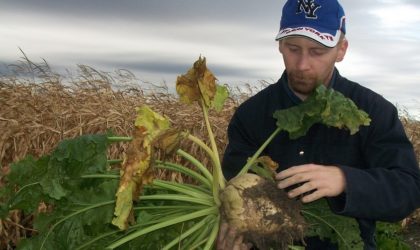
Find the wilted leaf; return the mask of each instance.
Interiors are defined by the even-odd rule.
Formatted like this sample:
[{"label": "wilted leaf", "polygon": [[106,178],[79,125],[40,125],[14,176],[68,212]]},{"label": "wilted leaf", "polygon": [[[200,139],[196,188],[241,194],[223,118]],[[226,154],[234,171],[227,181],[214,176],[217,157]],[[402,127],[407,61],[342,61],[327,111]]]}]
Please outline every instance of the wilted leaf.
[{"label": "wilted leaf", "polygon": [[170,127],[170,123],[168,118],[164,117],[150,109],[147,105],[143,105],[143,106],[136,108],[137,114],[137,116],[135,121],[135,125],[138,129],[139,128],[143,127],[145,135],[149,138],[153,138],[164,130],[168,129]]},{"label": "wilted leaf", "polygon": [[258,158],[255,161],[253,166],[251,166],[251,170],[260,176],[273,181],[276,174],[276,171],[278,167],[278,163],[273,161],[269,156],[262,156]]},{"label": "wilted leaf", "polygon": [[219,110],[220,110],[226,97],[223,96],[228,95],[227,88],[223,88],[216,84],[217,79],[209,69],[207,69],[206,62],[206,58],[200,56],[198,60],[193,64],[193,67],[188,70],[186,74],[178,76],[176,84],[176,90],[180,97],[180,101],[185,103],[190,104],[196,101],[202,101],[207,108],[214,107]]},{"label": "wilted leaf", "polygon": [[161,134],[169,128],[169,120],[154,112],[148,106],[143,106],[136,109],[138,113],[135,123],[137,129],[134,131],[133,138],[129,145],[120,173],[121,178],[118,190],[116,194],[117,199],[114,214],[115,216],[112,223],[122,229],[127,229],[132,214],[133,200],[137,199],[144,185],[150,183],[153,178],[152,172],[149,168],[154,159],[152,159],[153,153],[152,142]]},{"label": "wilted leaf", "polygon": [[257,161],[259,163],[266,169],[271,171],[275,174],[278,167],[278,163],[274,161],[268,156],[262,156],[258,158]]},{"label": "wilted leaf", "polygon": [[177,150],[178,149],[181,142],[184,137],[182,133],[176,129],[168,129],[162,133],[158,136],[156,138],[153,142],[153,146],[157,149],[161,150],[166,154],[170,154]]},{"label": "wilted leaf", "polygon": [[190,69],[185,75],[178,76],[176,86],[176,90],[180,98],[180,101],[184,103],[190,104],[201,99],[200,89],[198,87],[198,82],[195,75],[194,69]]},{"label": "wilted leaf", "polygon": [[212,73],[211,71],[207,69],[205,63],[205,58],[204,61],[204,65],[203,65],[205,69],[204,74],[203,76],[198,78],[198,82],[201,94],[205,104],[208,107],[210,107],[212,100],[213,100],[216,93],[216,78]]}]

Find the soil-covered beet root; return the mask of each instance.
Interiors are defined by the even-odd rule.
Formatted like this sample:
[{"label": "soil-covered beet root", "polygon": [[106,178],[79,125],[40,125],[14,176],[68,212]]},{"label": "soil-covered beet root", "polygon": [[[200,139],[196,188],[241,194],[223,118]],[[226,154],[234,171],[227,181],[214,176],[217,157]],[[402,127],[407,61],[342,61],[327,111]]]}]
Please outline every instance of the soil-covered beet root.
[{"label": "soil-covered beet root", "polygon": [[295,240],[302,240],[305,226],[304,218],[300,215],[301,206],[300,202],[289,198],[283,190],[278,189],[275,182],[263,178],[254,174],[245,174],[236,177],[229,181],[225,189],[221,192],[220,197],[222,203],[221,210],[221,214],[230,226],[234,227],[244,236],[247,241],[251,242],[261,250],[273,248],[276,249],[284,249]]}]

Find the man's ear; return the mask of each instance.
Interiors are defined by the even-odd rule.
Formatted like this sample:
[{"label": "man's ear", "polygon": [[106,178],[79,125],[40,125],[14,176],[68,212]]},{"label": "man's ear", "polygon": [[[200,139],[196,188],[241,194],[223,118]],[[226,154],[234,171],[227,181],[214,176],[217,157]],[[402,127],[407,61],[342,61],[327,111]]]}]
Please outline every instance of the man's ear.
[{"label": "man's ear", "polygon": [[279,51],[282,55],[283,45],[282,40],[281,40],[277,42],[279,43],[278,44]]},{"label": "man's ear", "polygon": [[337,55],[336,62],[340,62],[343,61],[344,58],[348,47],[348,40],[344,38],[343,40],[339,42],[338,47],[338,51]]}]

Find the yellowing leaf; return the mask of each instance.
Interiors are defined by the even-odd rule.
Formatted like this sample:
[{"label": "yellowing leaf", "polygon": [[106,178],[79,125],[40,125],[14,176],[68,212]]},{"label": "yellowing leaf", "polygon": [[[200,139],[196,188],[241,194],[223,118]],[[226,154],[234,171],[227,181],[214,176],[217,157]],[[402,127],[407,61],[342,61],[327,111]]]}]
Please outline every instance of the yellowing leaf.
[{"label": "yellowing leaf", "polygon": [[154,140],[153,145],[156,149],[162,150],[166,154],[170,154],[172,153],[179,148],[181,141],[184,137],[181,132],[175,129],[168,129],[162,133]]},{"label": "yellowing leaf", "polygon": [[125,229],[128,228],[128,224],[135,221],[132,217],[133,197],[133,191],[135,188],[135,183],[133,182],[129,182],[123,187],[125,188],[120,187],[117,193],[117,201],[116,206],[114,210],[114,214],[115,216],[112,221],[112,224],[116,226],[121,229]]},{"label": "yellowing leaf", "polygon": [[199,76],[198,81],[200,92],[204,101],[205,105],[208,107],[210,107],[212,100],[213,100],[216,93],[216,79],[214,75],[206,67],[205,62],[205,58],[204,61],[204,68],[205,68],[203,76]]},{"label": "yellowing leaf", "polygon": [[260,163],[264,168],[271,171],[275,174],[278,167],[279,166],[277,162],[275,162],[268,156],[262,156],[258,158],[256,162]]},{"label": "yellowing leaf", "polygon": [[121,178],[116,195],[117,199],[112,223],[122,229],[126,229],[128,226],[132,212],[133,200],[137,200],[139,195],[142,190],[143,185],[149,183],[154,179],[151,171],[150,166],[153,161],[153,153],[152,143],[155,139],[158,136],[169,128],[169,120],[154,112],[148,106],[143,106],[137,109],[138,115],[135,122],[136,128],[133,135],[133,139],[130,143],[126,153],[125,158],[120,173]]},{"label": "yellowing leaf", "polygon": [[187,73],[187,74],[180,76],[178,76],[176,84],[176,90],[180,97],[180,101],[184,103],[190,104],[194,102],[200,100],[201,96],[200,91],[198,87],[198,83],[194,73],[194,69],[190,69]]},{"label": "yellowing leaf", "polygon": [[[205,57],[200,56],[198,60],[193,64],[193,67],[188,70],[186,74],[178,76],[176,84],[176,90],[180,97],[180,101],[185,103],[190,104],[196,101],[202,101],[207,108],[211,107],[215,107],[217,109],[224,105],[222,104],[226,98],[221,97],[228,95],[227,88],[223,88],[216,84],[217,79],[209,69],[207,69]],[[216,96],[217,100],[215,101]]]},{"label": "yellowing leaf", "polygon": [[139,128],[144,127],[146,135],[150,138],[154,137],[162,131],[168,129],[170,125],[169,119],[157,113],[152,110],[146,105],[136,108],[137,114],[138,114],[135,121],[135,126]]},{"label": "yellowing leaf", "polygon": [[253,164],[250,169],[258,175],[265,178],[271,180],[275,181],[274,180],[278,166],[279,166],[278,163],[273,161],[269,156],[259,156],[261,157],[257,158]]}]

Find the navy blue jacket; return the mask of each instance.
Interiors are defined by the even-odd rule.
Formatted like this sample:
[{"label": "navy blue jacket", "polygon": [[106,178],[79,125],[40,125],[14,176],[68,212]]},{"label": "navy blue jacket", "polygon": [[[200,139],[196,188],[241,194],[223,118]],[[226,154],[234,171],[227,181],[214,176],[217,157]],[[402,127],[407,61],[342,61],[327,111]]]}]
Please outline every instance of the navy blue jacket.
[{"label": "navy blue jacket", "polygon": [[[395,107],[381,96],[366,88],[341,76],[335,68],[330,85],[334,90],[341,92],[345,96],[353,100],[358,107],[368,113],[372,120],[370,126],[363,126],[357,134],[351,136],[348,131],[318,124],[314,125],[305,136],[291,141],[286,132],[281,132],[268,146],[262,154],[270,156],[274,161],[279,163],[279,170],[298,165],[310,163],[339,166],[344,172],[347,184],[345,192],[337,197],[328,198],[329,205],[333,212],[341,215],[353,217],[359,222],[359,226],[365,245],[365,249],[375,249],[374,234],[376,220],[392,222],[403,219],[415,209],[420,207],[420,173],[419,168],[412,145],[406,135]],[[232,178],[244,166],[246,159],[252,155],[276,128],[275,121],[273,114],[276,110],[289,108],[302,102],[289,88],[287,82],[287,76],[285,72],[278,82],[267,87],[240,105],[233,116],[228,128],[228,136],[229,142],[223,158],[223,172],[228,179]],[[302,151],[303,155],[298,153]]]}]

